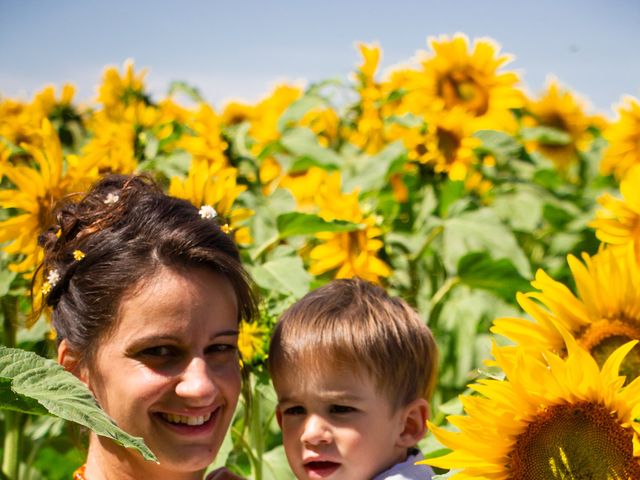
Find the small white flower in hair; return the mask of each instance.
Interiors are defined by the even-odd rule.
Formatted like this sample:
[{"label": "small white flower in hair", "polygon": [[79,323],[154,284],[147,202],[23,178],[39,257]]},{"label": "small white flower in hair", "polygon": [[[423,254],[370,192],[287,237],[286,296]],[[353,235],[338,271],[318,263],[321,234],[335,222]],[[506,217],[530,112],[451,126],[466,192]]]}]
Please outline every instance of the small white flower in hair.
[{"label": "small white flower in hair", "polygon": [[57,269],[54,269],[49,272],[47,277],[47,281],[52,287],[56,285],[60,279],[60,275]]},{"label": "small white flower in hair", "polygon": [[105,205],[112,205],[118,202],[119,200],[119,195],[115,193],[111,192],[109,193],[108,193],[104,201]]},{"label": "small white flower in hair", "polygon": [[204,219],[212,219],[216,218],[218,214],[217,213],[215,209],[210,205],[204,205],[200,208],[199,213],[200,217]]}]

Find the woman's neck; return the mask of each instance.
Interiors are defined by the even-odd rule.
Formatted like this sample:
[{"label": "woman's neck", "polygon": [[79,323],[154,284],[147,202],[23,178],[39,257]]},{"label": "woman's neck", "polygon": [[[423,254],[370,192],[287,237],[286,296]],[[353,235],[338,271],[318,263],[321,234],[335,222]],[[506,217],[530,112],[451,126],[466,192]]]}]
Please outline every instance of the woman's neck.
[{"label": "woman's neck", "polygon": [[145,460],[137,452],[120,446],[108,439],[92,436],[88,451],[85,474],[86,480],[138,480],[142,479],[165,480],[202,480],[205,471],[191,472],[182,472],[163,469],[161,464]]}]

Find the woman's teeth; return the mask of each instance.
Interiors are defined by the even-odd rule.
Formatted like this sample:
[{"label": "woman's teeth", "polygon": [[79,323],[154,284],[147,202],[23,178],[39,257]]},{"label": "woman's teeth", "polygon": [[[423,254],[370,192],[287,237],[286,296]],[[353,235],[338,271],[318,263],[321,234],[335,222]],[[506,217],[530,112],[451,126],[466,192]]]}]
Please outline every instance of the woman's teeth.
[{"label": "woman's teeth", "polygon": [[204,424],[206,422],[211,418],[212,414],[210,412],[208,415],[200,416],[185,416],[181,415],[169,414],[161,413],[162,418],[171,423],[178,424],[185,424],[191,426],[196,426]]}]

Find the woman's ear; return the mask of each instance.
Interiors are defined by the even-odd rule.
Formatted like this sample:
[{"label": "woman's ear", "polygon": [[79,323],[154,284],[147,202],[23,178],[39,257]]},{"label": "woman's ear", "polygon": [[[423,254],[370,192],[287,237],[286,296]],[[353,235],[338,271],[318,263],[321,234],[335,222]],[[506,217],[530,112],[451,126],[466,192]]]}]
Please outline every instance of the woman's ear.
[{"label": "woman's ear", "polygon": [[425,435],[427,430],[427,421],[429,417],[429,403],[424,399],[420,398],[411,402],[402,409],[402,429],[397,441],[397,446],[404,448],[414,447]]},{"label": "woman's ear", "polygon": [[83,383],[87,384],[88,380],[85,369],[81,367],[80,356],[72,349],[71,349],[66,339],[63,339],[58,346],[57,354],[58,363],[66,370],[78,377]]}]

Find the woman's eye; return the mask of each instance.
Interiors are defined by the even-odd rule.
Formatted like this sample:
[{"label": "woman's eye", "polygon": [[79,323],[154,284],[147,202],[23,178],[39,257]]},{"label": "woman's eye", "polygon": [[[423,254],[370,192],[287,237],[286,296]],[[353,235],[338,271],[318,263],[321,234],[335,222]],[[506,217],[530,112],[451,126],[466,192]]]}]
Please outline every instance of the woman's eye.
[{"label": "woman's eye", "polygon": [[284,415],[301,415],[305,414],[305,410],[304,407],[300,406],[293,406],[287,408],[283,410]]},{"label": "woman's eye", "polygon": [[164,357],[174,357],[179,355],[179,352],[177,348],[170,346],[155,346],[144,349],[141,353],[142,355],[148,357],[155,357],[159,358]]},{"label": "woman's eye", "polygon": [[357,409],[353,407],[344,405],[331,405],[330,409],[330,413],[339,414],[351,413],[357,411]]}]

